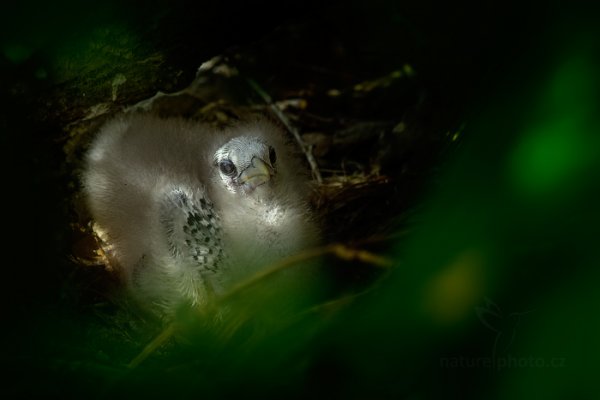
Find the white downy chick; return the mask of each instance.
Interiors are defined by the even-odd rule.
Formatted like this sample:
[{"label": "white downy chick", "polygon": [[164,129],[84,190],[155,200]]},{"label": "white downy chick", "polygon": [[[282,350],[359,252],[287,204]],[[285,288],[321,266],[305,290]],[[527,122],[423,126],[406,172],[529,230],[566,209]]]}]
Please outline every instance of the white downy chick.
[{"label": "white downy chick", "polygon": [[271,122],[261,119],[245,122],[224,130],[218,130],[206,125],[182,119],[162,119],[151,115],[122,115],[103,126],[87,154],[83,179],[84,190],[90,210],[98,228],[105,236],[121,268],[123,278],[133,297],[144,307],[164,317],[169,316],[181,305],[199,306],[240,280],[279,260],[316,244],[319,233],[308,206],[309,180],[283,131]]}]

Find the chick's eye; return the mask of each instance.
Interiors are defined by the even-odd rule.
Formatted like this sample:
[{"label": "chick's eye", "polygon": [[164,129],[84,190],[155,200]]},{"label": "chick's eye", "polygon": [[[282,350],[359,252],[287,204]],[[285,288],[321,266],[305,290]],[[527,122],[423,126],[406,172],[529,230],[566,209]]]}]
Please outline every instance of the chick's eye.
[{"label": "chick's eye", "polygon": [[223,160],[219,162],[219,168],[222,173],[228,175],[234,175],[236,171],[236,167],[235,166],[231,160]]},{"label": "chick's eye", "polygon": [[269,159],[271,164],[274,165],[277,159],[276,153],[274,148],[273,147],[269,147]]}]

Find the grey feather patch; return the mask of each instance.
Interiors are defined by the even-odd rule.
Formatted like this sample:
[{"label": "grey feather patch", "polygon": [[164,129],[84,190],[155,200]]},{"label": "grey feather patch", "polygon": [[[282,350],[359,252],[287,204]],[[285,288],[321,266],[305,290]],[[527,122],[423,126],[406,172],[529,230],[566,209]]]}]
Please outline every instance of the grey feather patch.
[{"label": "grey feather patch", "polygon": [[166,194],[160,205],[160,221],[165,230],[169,250],[172,257],[195,268],[200,272],[217,272],[222,259],[221,238],[221,231],[219,218],[214,212],[213,204],[203,196],[197,199],[190,195],[183,189],[174,189]]}]

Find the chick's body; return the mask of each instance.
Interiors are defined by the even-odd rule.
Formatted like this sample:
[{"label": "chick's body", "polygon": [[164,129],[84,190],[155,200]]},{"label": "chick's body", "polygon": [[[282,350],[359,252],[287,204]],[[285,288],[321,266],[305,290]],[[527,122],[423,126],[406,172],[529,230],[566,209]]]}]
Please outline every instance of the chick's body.
[{"label": "chick's body", "polygon": [[162,119],[148,115],[121,116],[106,124],[100,131],[88,152],[83,176],[84,190],[91,213],[120,267],[125,284],[141,305],[162,315],[169,315],[181,304],[197,306],[206,302],[212,294],[223,292],[227,287],[264,267],[314,244],[318,233],[307,204],[308,180],[303,168],[282,131],[267,120],[254,120],[220,131],[209,126],[181,119]]}]

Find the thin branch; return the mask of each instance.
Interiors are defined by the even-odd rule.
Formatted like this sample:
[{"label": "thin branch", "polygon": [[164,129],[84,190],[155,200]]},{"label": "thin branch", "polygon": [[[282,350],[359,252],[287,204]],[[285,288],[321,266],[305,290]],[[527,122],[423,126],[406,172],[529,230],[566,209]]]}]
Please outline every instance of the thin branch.
[{"label": "thin branch", "polygon": [[277,105],[273,101],[270,95],[263,90],[257,82],[252,79],[246,78],[248,83],[264,101],[278,118],[292,134],[298,143],[304,153],[311,168],[313,177],[320,185],[322,182],[322,177],[318,167],[318,165],[312,153],[312,146],[307,145],[303,140],[298,130],[292,125],[287,117]]},{"label": "thin branch", "polygon": [[129,368],[135,368],[141,364],[145,360],[172,337],[176,330],[174,323],[170,323],[166,328],[145,347],[142,352],[135,357],[128,365]]},{"label": "thin branch", "polygon": [[393,262],[389,258],[383,257],[368,251],[362,250],[353,249],[341,244],[336,244],[331,246],[330,247],[330,252],[337,256],[339,258],[347,261],[351,261],[356,260],[376,266],[382,268],[388,268],[392,266]]},{"label": "thin branch", "polygon": [[392,266],[393,262],[389,259],[364,250],[360,250],[352,249],[342,244],[334,244],[326,246],[319,247],[308,250],[286,258],[259,272],[246,281],[235,286],[225,294],[219,298],[220,302],[224,301],[253,286],[272,275],[301,262],[313,259],[326,254],[332,254],[341,259],[348,261],[357,260],[363,262],[382,268],[387,268]]}]

